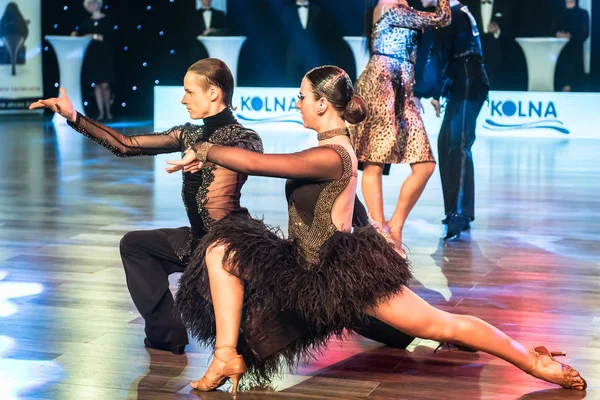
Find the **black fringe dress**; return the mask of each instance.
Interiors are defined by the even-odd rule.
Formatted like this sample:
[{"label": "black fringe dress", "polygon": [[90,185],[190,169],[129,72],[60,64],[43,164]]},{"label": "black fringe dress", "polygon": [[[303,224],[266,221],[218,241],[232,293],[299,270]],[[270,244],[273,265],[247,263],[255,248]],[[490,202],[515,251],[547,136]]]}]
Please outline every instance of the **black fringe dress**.
[{"label": "black fringe dress", "polygon": [[398,255],[391,245],[371,226],[356,228],[351,232],[338,231],[332,221],[331,214],[334,201],[347,185],[353,173],[350,155],[341,145],[329,145],[340,155],[342,178],[325,182],[295,179],[287,181],[286,188],[289,210],[289,238],[285,239],[280,230],[272,228],[244,213],[234,213],[214,223],[213,228],[201,241],[192,256],[190,264],[181,277],[175,306],[194,337],[205,344],[214,346],[216,333],[214,312],[210,299],[210,288],[205,259],[207,248],[213,244],[224,244],[231,271],[242,279],[245,287],[244,308],[237,351],[243,356],[248,367],[248,373],[244,378],[244,386],[267,385],[275,375],[311,359],[311,354],[322,349],[331,337],[342,337],[345,328],[351,329],[364,323],[366,309],[397,294],[412,279],[408,262]]}]

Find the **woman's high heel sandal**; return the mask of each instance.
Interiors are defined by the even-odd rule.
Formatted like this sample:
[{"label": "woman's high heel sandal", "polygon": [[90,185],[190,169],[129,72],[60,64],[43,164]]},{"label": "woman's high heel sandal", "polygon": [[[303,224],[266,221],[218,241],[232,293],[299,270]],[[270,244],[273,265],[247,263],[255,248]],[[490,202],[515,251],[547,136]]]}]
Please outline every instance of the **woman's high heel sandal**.
[{"label": "woman's high heel sandal", "polygon": [[[587,383],[584,378],[580,376],[578,372],[568,365],[558,361],[553,357],[560,356],[566,356],[566,352],[552,352],[543,346],[533,348],[534,357],[531,368],[526,372],[536,377],[549,382],[557,384],[566,389],[572,389],[585,390],[587,387]],[[540,359],[544,356],[548,357],[553,361],[561,365],[562,380],[550,380],[544,373],[543,368],[540,364]]]},{"label": "woman's high heel sandal", "polygon": [[[239,383],[242,377],[246,373],[247,368],[242,356],[238,355],[227,361],[220,358],[215,354],[214,358],[224,363],[223,369],[221,376],[218,380],[210,380],[206,378],[206,375],[196,382],[191,382],[190,385],[195,389],[206,392],[213,391],[217,389],[226,383],[228,379],[232,379],[232,394],[236,396]],[[232,348],[236,347],[222,346],[224,347],[217,347],[217,349]]]}]

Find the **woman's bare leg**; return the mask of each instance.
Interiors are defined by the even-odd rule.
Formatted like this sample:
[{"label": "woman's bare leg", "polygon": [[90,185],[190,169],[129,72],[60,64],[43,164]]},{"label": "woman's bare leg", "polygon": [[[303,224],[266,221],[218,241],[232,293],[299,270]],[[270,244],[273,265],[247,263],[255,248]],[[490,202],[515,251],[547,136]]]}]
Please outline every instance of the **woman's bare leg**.
[{"label": "woman's bare leg", "polygon": [[[535,365],[535,376],[554,383],[561,384],[564,380],[560,364],[549,357],[538,357],[534,352],[527,349],[495,327],[476,317],[448,313],[431,306],[408,288],[403,288],[403,291],[388,301],[369,311],[369,314],[407,334],[426,339],[459,344],[497,356],[525,371],[530,373]],[[569,373],[574,378],[575,388],[583,388],[583,381],[577,372],[573,370]]]},{"label": "woman's bare leg", "polygon": [[420,197],[424,190],[428,181],[435,170],[435,162],[425,162],[421,163],[415,163],[411,164],[411,174],[407,177],[402,185],[397,204],[394,212],[391,218],[388,222],[391,236],[397,246],[402,246],[402,232],[406,219]]},{"label": "woman's bare leg", "polygon": [[[233,358],[238,354],[236,349],[237,345],[242,315],[244,288],[243,282],[236,276],[231,274],[224,267],[224,245],[209,247],[206,254],[206,262],[210,284],[211,295],[216,321],[216,350],[215,355],[225,362]],[[205,376],[209,380],[218,380],[222,375],[224,363],[214,358]]]},{"label": "woman's bare leg", "polygon": [[106,115],[109,120],[113,120],[113,116],[111,110],[111,91],[109,83],[102,83],[101,85],[103,101],[104,103],[104,108],[106,112]]},{"label": "woman's bare leg", "polygon": [[94,88],[94,94],[96,103],[99,111],[98,120],[101,120],[105,118],[105,112],[103,96],[103,91],[100,85],[101,84],[96,84]]},{"label": "woman's bare leg", "polygon": [[362,191],[366,206],[371,218],[383,227],[385,222],[384,210],[382,194],[382,179],[384,164],[365,162],[364,165],[362,179]]}]

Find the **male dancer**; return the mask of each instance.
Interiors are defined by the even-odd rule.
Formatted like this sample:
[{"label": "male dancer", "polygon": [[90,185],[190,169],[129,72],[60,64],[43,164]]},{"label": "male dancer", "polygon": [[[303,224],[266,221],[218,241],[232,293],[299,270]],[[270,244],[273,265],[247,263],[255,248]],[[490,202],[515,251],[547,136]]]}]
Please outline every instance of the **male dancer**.
[{"label": "male dancer", "polygon": [[[474,206],[474,168],[471,148],[475,140],[476,120],[489,92],[489,82],[484,65],[480,40],[476,22],[466,6],[456,0],[451,0],[451,24],[436,30],[423,76],[414,89],[416,104],[422,109],[419,98],[432,97],[432,103],[439,117],[440,113],[439,97],[444,96],[447,100],[444,119],[438,138],[438,155],[446,218],[442,221],[447,225],[446,241],[460,238],[461,232],[470,228],[470,222],[475,219]],[[435,6],[438,0],[420,0],[425,7]]]}]

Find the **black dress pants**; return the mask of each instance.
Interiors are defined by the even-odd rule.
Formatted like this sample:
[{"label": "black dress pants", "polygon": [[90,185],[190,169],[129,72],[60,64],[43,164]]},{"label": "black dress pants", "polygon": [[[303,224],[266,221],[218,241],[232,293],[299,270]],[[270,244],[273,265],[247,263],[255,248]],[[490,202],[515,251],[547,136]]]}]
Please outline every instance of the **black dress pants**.
[{"label": "black dress pants", "polygon": [[466,216],[471,220],[475,219],[474,204],[475,199],[474,176],[474,166],[471,148],[474,143],[477,117],[485,101],[484,99],[469,100],[461,99],[454,99],[451,95],[447,105],[443,122],[438,138],[438,155],[445,211],[445,215],[457,215]]},{"label": "black dress pants", "polygon": [[174,315],[173,310],[174,300],[169,287],[168,275],[177,272],[183,272],[187,264],[179,259],[169,239],[176,230],[171,228],[145,231],[135,231],[127,233],[120,242],[120,251],[126,275],[127,285],[134,303],[144,320],[146,337],[155,347],[167,350],[172,350],[189,343],[186,329],[178,316]]}]

